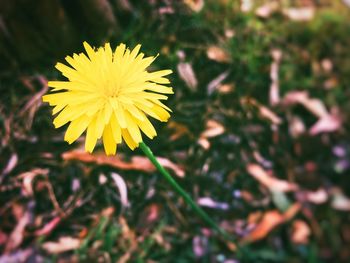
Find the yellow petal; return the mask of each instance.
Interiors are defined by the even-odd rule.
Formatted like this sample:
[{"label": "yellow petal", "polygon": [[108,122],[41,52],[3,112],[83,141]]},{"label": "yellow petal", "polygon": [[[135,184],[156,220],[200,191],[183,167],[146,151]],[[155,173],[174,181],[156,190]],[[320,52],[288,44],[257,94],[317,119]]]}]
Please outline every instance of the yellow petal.
[{"label": "yellow petal", "polygon": [[157,114],[160,118],[161,121],[164,122],[168,121],[169,117],[170,119],[170,114],[165,110],[161,107],[157,105],[154,105],[151,110]]},{"label": "yellow petal", "polygon": [[[71,109],[72,108],[68,106],[62,110],[54,120],[53,123],[56,129],[64,125],[70,121],[74,119],[74,117],[78,117],[76,112]],[[78,114],[81,115],[81,113]]]},{"label": "yellow petal", "polygon": [[103,134],[103,143],[105,151],[107,155],[113,155],[116,153],[117,145],[114,139],[111,127],[108,123],[105,128]]},{"label": "yellow petal", "polygon": [[159,93],[169,94],[173,94],[174,92],[173,93],[173,88],[171,87],[169,87],[162,85],[153,84],[153,85],[147,88],[147,90],[153,91]]},{"label": "yellow petal", "polygon": [[141,47],[141,45],[140,44],[136,45],[136,46],[132,51],[130,55],[130,59],[135,59],[137,54],[138,54]]},{"label": "yellow petal", "polygon": [[155,129],[151,122],[145,117],[143,121],[137,120],[136,121],[136,122],[139,127],[145,134],[145,135],[151,139],[153,139],[157,134]]},{"label": "yellow petal", "polygon": [[140,110],[132,104],[127,104],[129,105],[124,105],[124,106],[132,116],[142,121],[144,118],[144,116]]},{"label": "yellow petal", "polygon": [[126,45],[122,43],[122,44],[119,45],[116,49],[114,53],[114,57],[113,61],[117,61],[119,62],[124,54],[126,46]]},{"label": "yellow petal", "polygon": [[83,44],[86,51],[91,61],[93,61],[95,58],[95,52],[91,46],[85,41],[84,40]]},{"label": "yellow petal", "polygon": [[97,141],[96,130],[96,118],[93,118],[88,127],[87,130],[85,142],[85,150],[88,152],[92,153],[93,150],[95,146]]},{"label": "yellow petal", "polygon": [[64,140],[68,142],[70,144],[80,137],[83,132],[85,131],[91,120],[92,119],[85,115],[83,115],[70,123],[67,130],[65,134]]},{"label": "yellow petal", "polygon": [[121,143],[122,139],[121,141],[121,128],[118,122],[114,113],[112,113],[110,124],[111,125],[112,133],[114,137],[114,139],[116,142],[117,143]]},{"label": "yellow petal", "polygon": [[103,131],[105,127],[105,122],[103,114],[104,110],[100,110],[97,114],[96,123],[96,136],[99,140],[100,139],[103,133]]},{"label": "yellow petal", "polygon": [[133,141],[133,140],[129,133],[127,129],[122,129],[122,136],[124,140],[130,149],[133,150],[139,145]]},{"label": "yellow petal", "polygon": [[119,104],[117,108],[115,110],[115,114],[119,124],[121,128],[126,128],[127,126],[124,113],[124,108],[123,110],[122,105]]},{"label": "yellow petal", "polygon": [[142,141],[141,133],[140,132],[139,128],[136,123],[135,119],[127,112],[125,112],[125,114],[127,125],[127,129],[134,142],[138,144],[138,143]]}]

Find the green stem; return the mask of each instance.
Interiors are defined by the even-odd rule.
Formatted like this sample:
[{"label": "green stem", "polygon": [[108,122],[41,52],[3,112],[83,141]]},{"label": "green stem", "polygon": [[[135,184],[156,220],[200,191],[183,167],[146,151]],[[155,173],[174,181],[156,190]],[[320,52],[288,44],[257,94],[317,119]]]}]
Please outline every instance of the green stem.
[{"label": "green stem", "polygon": [[154,155],[150,149],[145,143],[141,142],[139,145],[140,148],[155,166],[158,170],[171,185],[176,191],[176,192],[180,194],[196,213],[211,227],[228,240],[233,241],[231,237],[212,220],[205,211],[198,206],[184,189],[177,183],[163,166],[159,163]]}]

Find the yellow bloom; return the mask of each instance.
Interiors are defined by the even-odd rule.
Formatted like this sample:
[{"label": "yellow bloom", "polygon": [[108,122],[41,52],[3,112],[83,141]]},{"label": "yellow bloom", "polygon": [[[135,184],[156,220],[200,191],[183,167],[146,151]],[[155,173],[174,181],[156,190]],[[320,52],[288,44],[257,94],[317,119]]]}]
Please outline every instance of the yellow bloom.
[{"label": "yellow bloom", "polygon": [[53,106],[53,114],[59,113],[53,122],[56,128],[60,127],[70,122],[64,138],[70,144],[76,140],[86,129],[85,150],[92,153],[98,139],[102,137],[105,151],[107,155],[116,154],[117,144],[121,143],[123,138],[128,146],[133,150],[142,142],[141,131],[150,138],[156,137],[156,132],[147,115],[164,122],[168,120],[171,110],[160,101],[166,100],[167,96],[162,94],[173,94],[172,88],[164,85],[170,83],[168,79],[163,77],[173,72],[169,70],[150,72],[145,70],[157,57],[144,57],[144,53],[139,53],[141,45],[137,45],[131,52],[123,43],[119,45],[113,53],[109,43],[95,50],[88,43],[83,42],[87,55],[83,53],[73,55],[65,58],[71,67],[57,62],[56,67],[69,81],[49,81],[48,86],[53,88],[51,94],[43,96],[43,100]]}]

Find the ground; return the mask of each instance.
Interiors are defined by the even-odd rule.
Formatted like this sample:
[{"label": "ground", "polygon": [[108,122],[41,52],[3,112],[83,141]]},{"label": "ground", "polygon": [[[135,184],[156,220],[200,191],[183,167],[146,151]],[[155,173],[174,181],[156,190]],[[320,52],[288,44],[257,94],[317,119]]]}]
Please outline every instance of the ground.
[{"label": "ground", "polygon": [[[301,1],[251,1],[209,0],[159,1],[97,0],[81,1],[52,0],[48,1],[17,1],[1,4],[0,83],[0,136],[1,140],[0,157],[0,262],[214,262],[348,262],[350,258],[350,186],[349,182],[350,162],[350,99],[350,9],[348,1]],[[132,151],[123,145],[114,157],[106,157],[100,144],[92,156],[83,151],[84,137],[69,146],[63,139],[66,127],[55,129],[52,123],[51,108],[40,99],[48,91],[47,80],[62,79],[53,65],[74,52],[82,52],[84,39],[97,47],[108,41],[114,47],[122,42],[132,47],[141,42],[143,52],[149,55],[160,55],[149,70],[172,69],[171,82],[175,92],[166,103],[174,111],[168,123],[155,123],[158,135],[152,140],[145,140],[176,180],[212,218],[240,244],[240,254],[235,245],[209,228],[159,174],[138,149]]]}]

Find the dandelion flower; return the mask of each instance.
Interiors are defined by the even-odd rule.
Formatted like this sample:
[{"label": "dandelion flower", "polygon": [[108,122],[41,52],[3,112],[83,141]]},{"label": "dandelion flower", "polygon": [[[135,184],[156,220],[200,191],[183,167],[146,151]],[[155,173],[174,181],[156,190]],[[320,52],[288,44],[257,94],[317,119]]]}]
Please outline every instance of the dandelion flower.
[{"label": "dandelion flower", "polygon": [[49,81],[48,86],[52,88],[51,94],[43,96],[43,100],[53,106],[53,115],[58,114],[52,123],[57,128],[69,123],[64,139],[70,144],[76,140],[86,131],[85,150],[91,153],[96,145],[98,139],[102,138],[105,151],[108,156],[116,153],[117,145],[121,143],[123,139],[133,151],[142,141],[141,131],[149,138],[156,136],[156,132],[148,117],[149,116],[165,123],[170,116],[171,110],[160,101],[168,99],[165,94],[173,94],[172,88],[165,85],[171,83],[165,76],[172,74],[172,70],[163,70],[152,72],[146,70],[156,57],[144,57],[144,53],[139,53],[141,45],[137,45],[131,52],[124,44],[120,44],[113,52],[109,43],[97,49],[93,49],[88,43],[84,42],[84,47],[87,54],[82,53],[64,58],[71,65],[69,66],[57,62],[56,67],[68,80],[64,81]]}]

